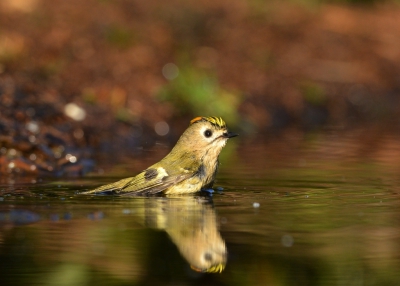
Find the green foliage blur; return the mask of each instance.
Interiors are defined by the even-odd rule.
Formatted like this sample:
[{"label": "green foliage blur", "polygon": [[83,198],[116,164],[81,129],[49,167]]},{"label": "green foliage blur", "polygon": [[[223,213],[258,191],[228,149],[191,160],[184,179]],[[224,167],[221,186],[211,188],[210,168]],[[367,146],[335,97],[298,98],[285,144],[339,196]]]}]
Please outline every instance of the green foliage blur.
[{"label": "green foliage blur", "polygon": [[179,73],[176,78],[170,80],[169,83],[162,87],[158,94],[158,98],[162,101],[169,102],[173,107],[175,112],[180,115],[191,114],[198,114],[204,116],[213,116],[217,115],[223,118],[231,124],[236,125],[240,118],[238,108],[243,99],[242,95],[237,91],[228,90],[219,83],[218,78],[215,74],[207,72],[201,69],[189,66],[185,66],[179,70]]}]

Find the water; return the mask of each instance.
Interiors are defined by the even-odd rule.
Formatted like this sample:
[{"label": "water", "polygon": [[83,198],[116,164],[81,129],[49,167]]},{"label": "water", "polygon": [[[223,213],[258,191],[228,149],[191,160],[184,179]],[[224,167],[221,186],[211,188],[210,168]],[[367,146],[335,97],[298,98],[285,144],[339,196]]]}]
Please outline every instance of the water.
[{"label": "water", "polygon": [[[107,196],[83,196],[75,193],[123,177],[139,170],[137,164],[126,162],[106,171],[102,176],[63,180],[47,179],[33,182],[28,178],[5,178],[0,188],[0,259],[1,285],[400,285],[400,239],[399,166],[400,158],[399,137],[381,136],[377,139],[365,140],[363,132],[339,135],[328,133],[322,135],[306,136],[293,134],[273,140],[255,138],[233,144],[223,155],[221,168],[216,185],[224,189],[215,189],[213,196],[199,195],[176,197],[127,198]],[[213,266],[213,273],[198,272],[207,269]]]}]

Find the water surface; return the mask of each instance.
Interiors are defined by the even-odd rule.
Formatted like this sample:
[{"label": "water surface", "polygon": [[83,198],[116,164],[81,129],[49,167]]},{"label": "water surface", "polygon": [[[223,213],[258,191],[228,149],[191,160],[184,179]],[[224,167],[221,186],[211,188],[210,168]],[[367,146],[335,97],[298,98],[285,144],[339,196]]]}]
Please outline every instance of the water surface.
[{"label": "water surface", "polygon": [[[104,174],[72,179],[3,178],[0,190],[0,267],[2,275],[2,285],[400,285],[400,234],[399,139],[393,136],[383,136],[371,142],[354,133],[340,135],[328,133],[309,137],[293,135],[275,140],[255,139],[240,142],[224,152],[214,194],[210,196],[197,194],[192,196],[131,198],[107,196],[84,196],[76,193],[118,179],[140,170],[134,160],[105,169]],[[211,273],[201,272],[211,268]]]}]

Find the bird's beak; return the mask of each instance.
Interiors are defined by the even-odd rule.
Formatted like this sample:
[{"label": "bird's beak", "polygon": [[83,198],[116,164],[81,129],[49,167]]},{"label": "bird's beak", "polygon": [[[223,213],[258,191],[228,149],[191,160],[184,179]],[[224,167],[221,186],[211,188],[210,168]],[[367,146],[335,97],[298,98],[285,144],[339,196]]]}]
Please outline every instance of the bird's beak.
[{"label": "bird's beak", "polygon": [[230,138],[238,136],[240,134],[238,134],[231,132],[226,132],[222,135],[226,138]]}]

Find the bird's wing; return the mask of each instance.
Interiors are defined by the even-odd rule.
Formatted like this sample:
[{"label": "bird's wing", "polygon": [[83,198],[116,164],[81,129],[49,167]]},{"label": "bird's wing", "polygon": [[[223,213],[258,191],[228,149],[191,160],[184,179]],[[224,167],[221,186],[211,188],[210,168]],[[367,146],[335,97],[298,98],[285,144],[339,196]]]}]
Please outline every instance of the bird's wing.
[{"label": "bird's wing", "polygon": [[[156,169],[150,168],[144,171],[131,179],[125,186],[121,188],[118,194],[126,196],[143,195],[155,194],[161,192],[171,186],[179,183],[188,178],[194,174],[175,172],[170,174],[166,172],[164,168],[159,167]],[[154,177],[152,176],[148,176],[149,173],[155,173]]]},{"label": "bird's wing", "polygon": [[190,169],[177,166],[173,166],[173,168],[167,168],[173,171],[166,171],[160,164],[156,164],[136,175],[138,176],[123,179],[114,183],[108,184],[89,191],[84,192],[84,194],[90,194],[107,192],[111,192],[120,195],[129,196],[155,194],[161,192],[166,189],[175,184],[177,184],[193,176],[198,172],[199,168],[198,166],[192,166]]}]

